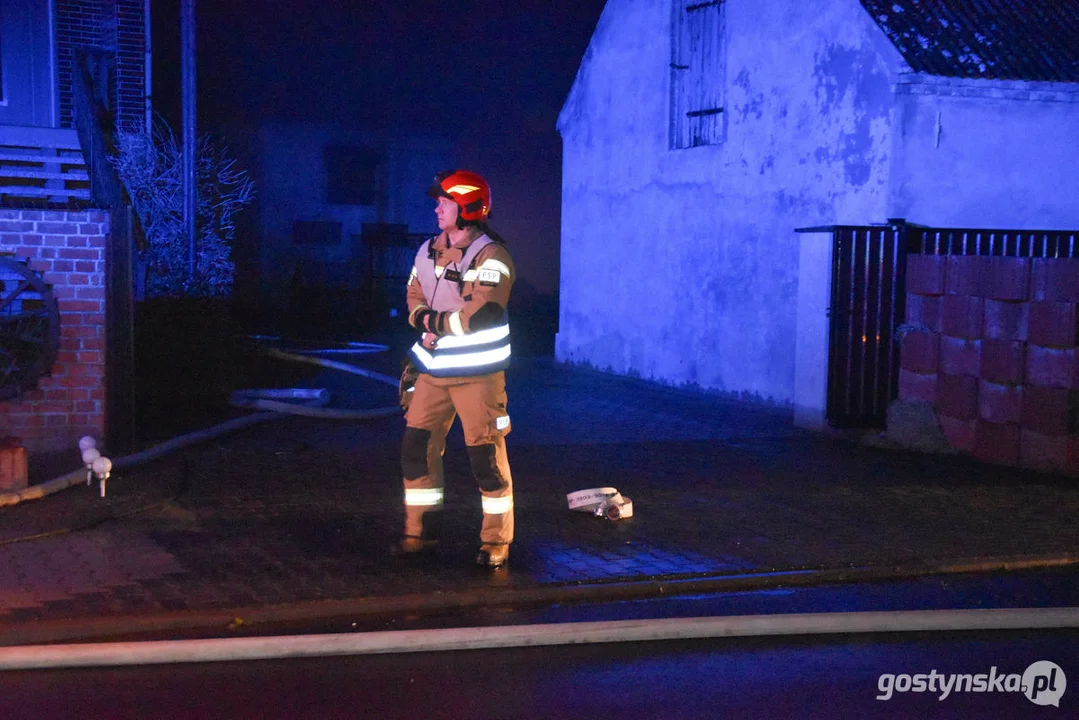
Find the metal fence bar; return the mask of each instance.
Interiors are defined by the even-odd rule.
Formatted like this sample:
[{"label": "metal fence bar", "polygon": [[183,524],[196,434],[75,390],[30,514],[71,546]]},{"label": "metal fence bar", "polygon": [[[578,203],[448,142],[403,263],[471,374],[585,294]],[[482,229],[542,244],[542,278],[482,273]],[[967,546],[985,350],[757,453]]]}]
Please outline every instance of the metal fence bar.
[{"label": "metal fence bar", "polygon": [[847,358],[847,376],[848,380],[844,387],[843,398],[844,402],[842,407],[844,414],[849,415],[852,409],[851,398],[851,380],[854,376],[854,355],[851,342],[851,314],[855,306],[856,296],[856,267],[853,261],[856,256],[857,238],[856,231],[851,231],[848,242],[851,258],[848,282],[848,293],[846,313],[846,334],[844,338]]},{"label": "metal fence bar", "polygon": [[896,235],[893,239],[892,247],[891,294],[891,311],[887,328],[888,350],[888,402],[898,397],[900,362],[898,340],[896,333],[898,325],[905,321],[906,288],[905,287],[907,248],[906,234],[910,230],[901,225],[895,228]]},{"label": "metal fence bar", "polygon": [[891,226],[835,226],[805,230],[833,232],[832,290],[830,313],[830,341],[828,375],[828,422],[837,427],[884,427],[888,404],[898,396],[899,364],[896,330],[905,315],[907,258],[909,254],[1033,258],[1079,258],[1079,230],[1064,231],[960,228],[932,228],[908,224],[900,220],[890,220]]},{"label": "metal fence bar", "polygon": [[1079,258],[1079,248],[1076,241],[1079,231],[1017,230],[953,228],[920,228],[906,231],[918,233],[905,247],[917,254],[941,255],[1015,257],[1020,258],[1048,258],[1071,259]]},{"label": "metal fence bar", "polygon": [[887,406],[896,395],[898,371],[894,333],[896,311],[902,312],[905,304],[901,302],[906,247],[899,247],[909,239],[896,227],[842,227],[833,229],[833,281],[830,327],[831,346],[829,358],[828,421],[838,427],[882,427],[886,418]]},{"label": "metal fence bar", "polygon": [[867,272],[870,282],[875,278],[875,306],[872,314],[873,322],[869,332],[866,336],[865,346],[872,349],[873,358],[872,369],[872,401],[871,408],[874,415],[881,411],[879,387],[881,372],[881,331],[883,291],[884,284],[882,280],[885,265],[883,256],[884,240],[884,230],[873,231],[874,241],[873,254],[876,267],[876,273]]},{"label": "metal fence bar", "polygon": [[[860,265],[858,274],[862,279],[859,288],[860,302],[857,308],[861,317],[861,342],[856,344],[859,363],[859,381],[857,385],[857,392],[858,408],[864,410],[866,403],[866,381],[867,363],[866,342],[868,335],[870,280],[869,270],[871,246],[871,230],[865,229],[863,243],[863,250],[858,255]],[[856,230],[855,237],[859,236]]]}]

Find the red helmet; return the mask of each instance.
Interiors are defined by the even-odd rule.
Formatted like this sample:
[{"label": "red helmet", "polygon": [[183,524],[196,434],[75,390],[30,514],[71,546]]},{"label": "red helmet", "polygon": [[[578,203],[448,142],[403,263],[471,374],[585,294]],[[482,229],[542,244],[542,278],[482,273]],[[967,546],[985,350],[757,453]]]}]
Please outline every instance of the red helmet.
[{"label": "red helmet", "polygon": [[433,197],[447,197],[455,201],[459,208],[458,219],[464,222],[478,222],[485,221],[490,213],[491,201],[491,188],[483,177],[474,172],[454,169],[441,172],[435,176],[435,183],[428,189],[428,194]]}]

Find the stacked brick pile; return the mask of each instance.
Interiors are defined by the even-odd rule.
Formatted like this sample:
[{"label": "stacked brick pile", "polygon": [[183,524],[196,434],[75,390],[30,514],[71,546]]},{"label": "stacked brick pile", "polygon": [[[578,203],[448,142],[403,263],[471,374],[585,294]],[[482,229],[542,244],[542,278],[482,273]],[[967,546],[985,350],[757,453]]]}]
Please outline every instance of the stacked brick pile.
[{"label": "stacked brick pile", "polygon": [[901,346],[900,399],[932,403],[950,445],[988,462],[1079,474],[1079,259],[1041,259],[1001,257],[910,255],[907,272],[907,325],[916,328],[905,334]]},{"label": "stacked brick pile", "polygon": [[24,393],[15,400],[0,403],[0,436],[17,436],[29,451],[49,451],[76,447],[78,439],[85,434],[100,438],[104,431],[105,371],[105,243],[108,230],[108,215],[101,211],[78,212],[0,209],[0,252],[13,254],[50,284],[59,309],[61,334],[57,357],[49,375],[40,379],[37,389]]}]

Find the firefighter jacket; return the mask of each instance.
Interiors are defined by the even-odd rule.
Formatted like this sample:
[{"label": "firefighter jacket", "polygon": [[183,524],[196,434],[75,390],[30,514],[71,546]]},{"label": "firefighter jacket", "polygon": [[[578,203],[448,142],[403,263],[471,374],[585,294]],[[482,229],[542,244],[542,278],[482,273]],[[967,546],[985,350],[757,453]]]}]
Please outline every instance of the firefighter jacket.
[{"label": "firefighter jacket", "polygon": [[480,235],[463,247],[451,248],[446,232],[424,243],[419,249],[408,282],[407,295],[410,324],[428,337],[438,336],[433,348],[425,346],[421,339],[409,351],[409,357],[420,372],[436,377],[453,377],[482,375],[505,369],[509,364],[511,352],[507,305],[515,271],[512,260],[504,245],[494,241],[486,235]]}]

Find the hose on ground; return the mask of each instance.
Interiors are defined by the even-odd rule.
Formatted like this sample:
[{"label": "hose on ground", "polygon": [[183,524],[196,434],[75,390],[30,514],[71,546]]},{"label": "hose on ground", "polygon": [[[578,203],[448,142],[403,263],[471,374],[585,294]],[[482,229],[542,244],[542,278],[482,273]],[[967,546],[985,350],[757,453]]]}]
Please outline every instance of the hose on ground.
[{"label": "hose on ground", "polygon": [[[214,426],[178,436],[153,447],[112,460],[112,470],[124,469],[148,462],[180,449],[212,439],[266,421],[292,415],[335,420],[367,420],[395,415],[401,412],[398,404],[370,409],[329,408],[330,393],[325,389],[289,388],[273,389],[239,390],[230,394],[229,403],[235,408],[265,411],[232,419]],[[305,363],[337,370],[374,380],[397,388],[399,379],[351,364],[323,358],[319,354],[370,354],[389,350],[388,346],[372,343],[352,342],[336,348],[300,349],[285,350],[273,347],[261,347],[260,351],[267,356],[288,361]],[[78,469],[49,481],[33,485],[14,493],[0,494],[0,507],[40,498],[74,485],[85,483],[87,470]],[[276,336],[250,335],[246,337],[259,343],[284,341]]]}]

